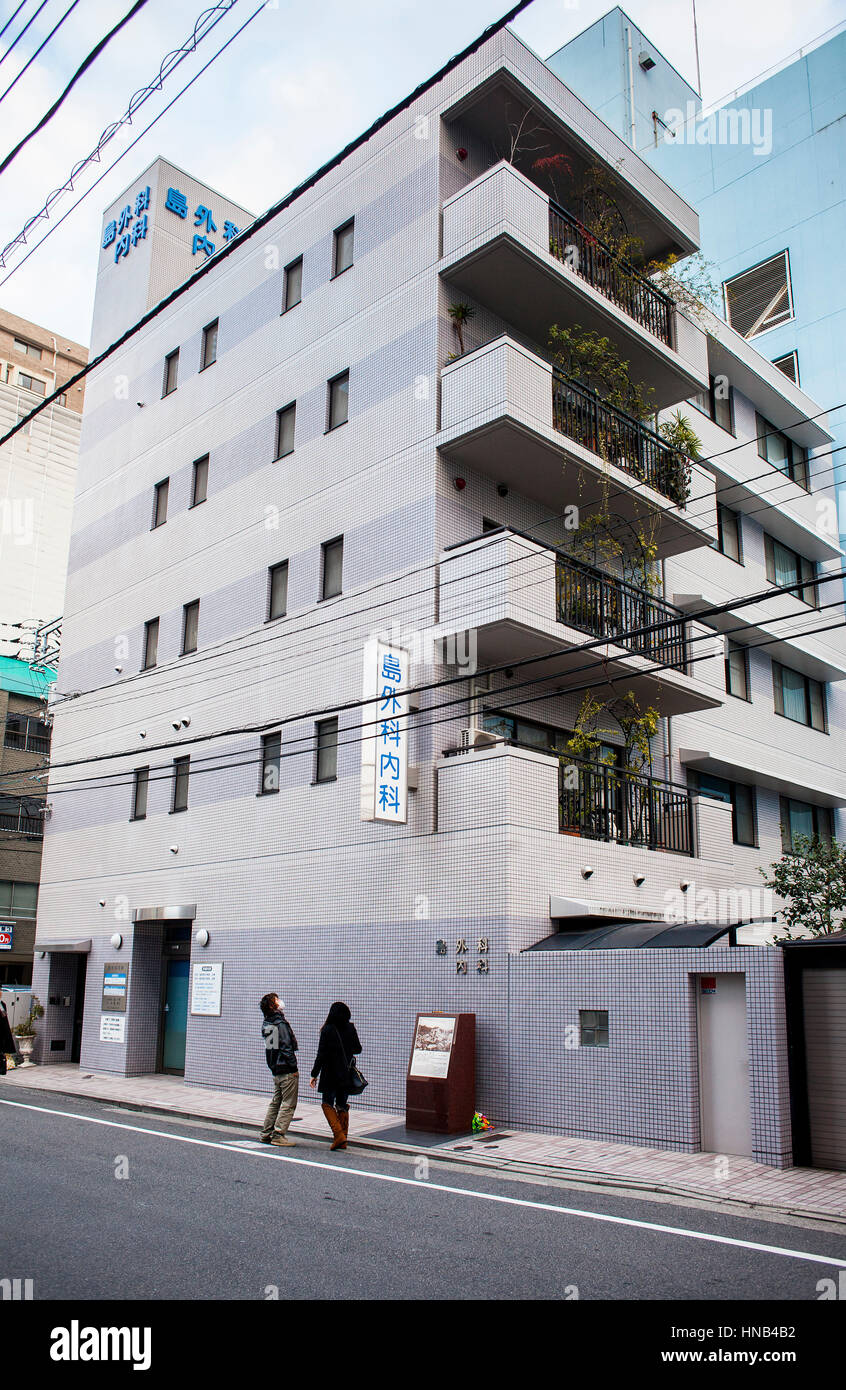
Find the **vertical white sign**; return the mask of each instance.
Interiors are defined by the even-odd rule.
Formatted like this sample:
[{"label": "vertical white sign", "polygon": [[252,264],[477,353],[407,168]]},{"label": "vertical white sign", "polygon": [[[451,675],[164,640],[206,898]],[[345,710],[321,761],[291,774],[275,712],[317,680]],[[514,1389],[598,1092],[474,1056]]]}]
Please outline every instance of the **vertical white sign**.
[{"label": "vertical white sign", "polygon": [[408,781],[408,690],[410,683],[410,658],[407,650],[374,639],[365,646],[363,696],[373,701],[362,707],[361,819],[407,823]]}]

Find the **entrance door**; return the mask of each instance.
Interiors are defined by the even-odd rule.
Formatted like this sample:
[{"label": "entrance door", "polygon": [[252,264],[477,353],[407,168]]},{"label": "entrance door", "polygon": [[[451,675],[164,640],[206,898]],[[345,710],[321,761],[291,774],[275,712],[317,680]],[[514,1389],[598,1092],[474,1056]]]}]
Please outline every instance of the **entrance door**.
[{"label": "entrance door", "polygon": [[802,971],[808,1108],[812,1166],[841,1171],[846,1170],[846,1070],[843,1065],[846,1054],[846,970],[834,968],[807,968]]},{"label": "entrance door", "polygon": [[166,962],[166,973],[163,1030],[162,1059],[161,1068],[163,1072],[184,1074],[185,1062],[190,961],[169,958]]},{"label": "entrance door", "polygon": [[73,1028],[70,1061],[77,1064],[80,1060],[85,1002],[85,992],[88,955],[80,953],[77,957],[73,1005]]},{"label": "entrance door", "polygon": [[695,977],[698,1016],[701,1142],[703,1151],[725,1154],[753,1155],[751,1125],[748,1048],[746,1026],[745,973],[718,973],[713,976],[701,975]]}]

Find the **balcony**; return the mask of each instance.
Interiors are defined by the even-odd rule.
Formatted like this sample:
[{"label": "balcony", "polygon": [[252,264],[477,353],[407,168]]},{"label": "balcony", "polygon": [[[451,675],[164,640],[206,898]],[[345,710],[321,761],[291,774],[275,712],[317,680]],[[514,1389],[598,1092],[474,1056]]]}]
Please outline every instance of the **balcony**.
[{"label": "balcony", "polygon": [[699,326],[680,313],[664,293],[586,232],[574,216],[554,203],[528,179],[503,160],[443,204],[443,253],[439,271],[449,285],[486,307],[522,335],[540,344],[547,345],[551,324],[576,324],[612,338],[636,379],[652,388],[656,410],[675,404],[708,387],[706,336]]},{"label": "balcony", "polygon": [[30,804],[22,804],[18,798],[6,796],[0,798],[0,830],[31,839],[43,839],[43,815],[37,812],[33,814],[35,808]]},{"label": "balcony", "polygon": [[623,522],[653,526],[659,557],[668,556],[711,544],[716,528],[713,476],[698,464],[686,469],[658,435],[559,376],[548,362],[504,335],[447,365],[441,372],[441,427],[437,445],[450,460],[486,475],[545,505],[551,517],[562,516],[567,505],[591,511],[609,495],[611,511]]},{"label": "balcony", "polygon": [[507,527],[444,550],[438,568],[438,635],[443,638],[472,631],[479,666],[504,666],[525,659],[520,679],[553,683],[558,691],[572,684],[582,689],[587,681],[597,690],[621,678],[643,704],[653,704],[663,717],[720,708],[726,693],[688,671],[689,628],[700,652],[704,649],[700,636],[708,630],[662,599],[572,559],[554,547]]},{"label": "balcony", "polygon": [[562,833],[691,856],[694,852],[693,799],[687,787],[600,763],[569,757],[561,759],[559,767],[559,828]]}]

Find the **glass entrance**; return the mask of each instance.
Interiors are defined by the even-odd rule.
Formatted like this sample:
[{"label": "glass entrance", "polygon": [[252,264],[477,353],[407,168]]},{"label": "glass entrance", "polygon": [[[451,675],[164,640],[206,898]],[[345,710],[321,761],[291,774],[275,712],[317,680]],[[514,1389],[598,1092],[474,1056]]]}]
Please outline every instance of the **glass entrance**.
[{"label": "glass entrance", "polygon": [[184,1074],[185,1062],[190,961],[170,958],[166,963],[166,976],[161,1071],[171,1073]]}]

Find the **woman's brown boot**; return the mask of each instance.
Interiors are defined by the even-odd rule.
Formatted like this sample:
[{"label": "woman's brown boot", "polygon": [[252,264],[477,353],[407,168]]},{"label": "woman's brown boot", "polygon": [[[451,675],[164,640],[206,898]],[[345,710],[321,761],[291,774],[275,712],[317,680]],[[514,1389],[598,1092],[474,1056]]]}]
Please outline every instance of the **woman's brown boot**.
[{"label": "woman's brown boot", "polygon": [[338,1113],[333,1107],[323,1103],[322,1108],[323,1112],[327,1119],[333,1134],[333,1141],[330,1146],[330,1150],[346,1147],[346,1141]]},{"label": "woman's brown boot", "polygon": [[345,1110],[340,1110],[337,1112],[342,1128],[345,1140],[348,1138],[349,1128],[349,1119],[350,1115],[349,1108]]}]

